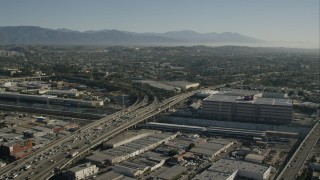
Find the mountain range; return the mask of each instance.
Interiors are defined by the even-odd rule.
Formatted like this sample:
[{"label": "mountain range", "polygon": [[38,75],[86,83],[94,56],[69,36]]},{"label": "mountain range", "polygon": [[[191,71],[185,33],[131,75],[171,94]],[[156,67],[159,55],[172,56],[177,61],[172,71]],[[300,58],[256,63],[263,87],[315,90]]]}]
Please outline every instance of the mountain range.
[{"label": "mountain range", "polygon": [[260,43],[265,41],[242,35],[238,33],[224,32],[226,33],[200,33],[188,30],[167,32],[163,33],[139,33],[115,30],[92,30],[83,32],[66,29],[51,29],[34,26],[8,26],[4,27],[0,27],[0,45],[15,44],[28,44],[51,45],[196,45],[214,43]]}]

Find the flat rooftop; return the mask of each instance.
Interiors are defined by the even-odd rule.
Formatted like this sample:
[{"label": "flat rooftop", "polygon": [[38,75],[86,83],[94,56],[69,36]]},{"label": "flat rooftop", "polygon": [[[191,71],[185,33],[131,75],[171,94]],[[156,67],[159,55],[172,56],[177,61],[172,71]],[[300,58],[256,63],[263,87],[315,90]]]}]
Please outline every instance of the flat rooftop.
[{"label": "flat rooftop", "polygon": [[121,145],[114,148],[103,151],[100,153],[104,154],[104,159],[109,160],[122,156],[130,154],[139,150],[145,149],[148,146],[152,145],[170,137],[174,135],[176,135],[172,133],[158,133],[154,134],[151,134],[145,137],[139,138],[141,139],[133,140],[133,141],[126,144]]},{"label": "flat rooftop", "polygon": [[148,84],[153,87],[161,89],[166,89],[164,90],[173,91],[178,89],[176,87],[167,85],[159,82],[148,80],[140,80],[136,82],[138,82]]},{"label": "flat rooftop", "polygon": [[217,95],[215,94],[203,100],[206,101],[212,101],[236,103],[241,103],[256,104],[265,105],[284,106],[292,106],[292,101],[291,99],[287,99],[269,98],[256,97],[252,100],[244,100],[244,98],[240,96],[221,95]]},{"label": "flat rooftop", "polygon": [[69,171],[73,172],[77,172],[81,170],[85,169],[92,166],[96,166],[89,163],[84,163],[86,164],[81,164],[72,168],[69,169]]},{"label": "flat rooftop", "polygon": [[221,88],[219,92],[219,94],[221,94],[233,96],[239,96],[252,95],[256,95],[260,93],[261,92],[249,90],[236,89],[222,88]]},{"label": "flat rooftop", "polygon": [[240,171],[244,171],[248,172],[264,174],[270,167],[265,166],[253,163],[242,161],[227,159],[221,159],[215,163],[208,169],[194,178],[194,180],[207,180],[211,179],[218,180],[223,180],[228,179],[228,177]]},{"label": "flat rooftop", "polygon": [[159,178],[165,180],[170,180],[174,178],[180,174],[181,174],[186,171],[187,171],[187,168],[183,166],[177,165],[174,166],[170,168],[169,168],[158,175],[157,174],[157,178]]}]

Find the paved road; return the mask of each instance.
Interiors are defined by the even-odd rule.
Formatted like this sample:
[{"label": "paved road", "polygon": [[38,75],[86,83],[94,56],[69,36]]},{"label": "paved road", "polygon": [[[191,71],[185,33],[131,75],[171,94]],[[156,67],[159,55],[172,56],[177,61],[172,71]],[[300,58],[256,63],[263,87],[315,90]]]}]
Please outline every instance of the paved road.
[{"label": "paved road", "polygon": [[318,121],[308,135],[299,147],[294,155],[291,159],[287,164],[287,165],[277,179],[278,180],[282,180],[280,179],[287,180],[295,180],[298,175],[301,168],[304,164],[309,154],[312,150],[314,146],[319,139],[320,135],[320,126]]},{"label": "paved road", "polygon": [[[25,177],[23,179],[27,177],[26,174],[31,173],[33,168],[41,171],[41,166],[45,167],[43,163],[45,162],[47,157],[60,159],[61,157],[57,155],[59,150],[61,154],[65,152],[61,147],[67,144],[71,142],[69,141],[74,141],[78,135],[84,136],[85,132],[93,129],[100,124],[106,123],[121,116],[125,115],[147,104],[148,99],[146,96],[142,101],[138,103],[138,100],[135,104],[128,108],[101,119],[83,127],[79,130],[68,136],[59,139],[53,142],[41,149],[33,153],[26,157],[8,165],[0,169],[0,175],[3,177],[11,177],[15,174],[19,175],[17,179],[22,179],[20,175],[24,175]],[[32,167],[24,171],[23,167],[29,163]],[[55,152],[50,151],[55,149]],[[51,152],[53,154],[47,154]],[[33,172],[35,174],[37,173]],[[34,175],[30,174],[32,176]]]},{"label": "paved road", "polygon": [[[38,180],[43,179],[47,179],[51,177],[56,173],[55,169],[59,171],[60,169],[73,162],[73,159],[82,154],[84,154],[93,147],[108,139],[126,129],[163,111],[194,94],[196,92],[191,92],[175,96],[159,103],[157,99],[153,97],[154,101],[147,106],[148,98],[146,97],[140,102],[128,108],[96,121],[82,128],[69,136],[65,137],[53,142],[42,149],[14,163],[8,165],[0,169],[0,174],[4,177],[12,177],[17,174],[16,179],[34,179]],[[71,158],[70,156],[76,150],[78,154]],[[26,165],[32,166],[26,170]]]},{"label": "paved road", "polygon": [[[78,155],[84,154],[93,147],[98,145],[123,131],[124,130],[129,128],[136,124],[141,122],[149,118],[158,114],[172,106],[189,97],[195,93],[193,92],[187,93],[175,96],[164,101],[160,103],[156,99],[150,104],[134,112],[125,118],[117,120],[117,124],[108,127],[99,134],[93,133],[95,136],[91,141],[90,139],[90,144],[87,144],[81,147]],[[32,178],[33,179],[48,179],[53,176],[53,173],[49,173],[49,171],[43,171],[42,173]],[[71,164],[74,159],[65,158],[58,163],[60,163],[59,167],[62,168],[66,167],[67,164]],[[49,166],[51,167],[45,168],[49,170],[54,168],[54,166]]]}]

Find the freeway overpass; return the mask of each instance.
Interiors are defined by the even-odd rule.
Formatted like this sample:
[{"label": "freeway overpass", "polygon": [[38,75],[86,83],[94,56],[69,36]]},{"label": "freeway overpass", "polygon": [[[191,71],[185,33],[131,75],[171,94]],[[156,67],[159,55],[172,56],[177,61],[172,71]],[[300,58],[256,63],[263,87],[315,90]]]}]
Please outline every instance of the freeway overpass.
[{"label": "freeway overpass", "polygon": [[[158,102],[157,98],[153,98],[153,102],[148,104],[148,98],[146,97],[128,108],[96,121],[82,128],[76,132],[70,135],[53,142],[40,150],[22,159],[15,163],[10,164],[0,169],[0,174],[9,177],[14,175],[18,175],[15,179],[33,179],[37,180],[42,179],[48,179],[58,172],[62,169],[73,163],[74,159],[87,153],[92,148],[109,139],[122,131],[127,129],[156,115],[193,95],[196,92],[189,92],[175,96],[161,102]],[[70,149],[76,149],[79,153],[75,156],[71,158],[67,154]],[[27,165],[31,165],[30,169],[22,169]],[[98,127],[102,129],[98,131]],[[125,116],[128,118],[123,118]]]},{"label": "freeway overpass", "polygon": [[85,131],[92,128],[98,124],[101,123],[107,122],[111,120],[119,117],[124,114],[128,113],[137,109],[145,105],[146,105],[148,99],[146,96],[143,100],[139,101],[139,99],[131,106],[130,107],[123,110],[117,112],[109,116],[103,118],[87,125],[83,127],[79,130],[74,133],[59,139],[49,144],[43,148],[33,153],[28,156],[8,165],[0,169],[0,175],[6,175],[10,176],[10,174],[15,173],[18,169],[23,167],[26,164],[30,163],[34,157],[38,157],[47,152],[48,150],[53,149],[60,146],[64,143],[69,141],[76,136],[79,132],[84,131]]},{"label": "freeway overpass", "polygon": [[296,179],[299,175],[308,157],[315,145],[319,140],[320,134],[319,119],[318,121],[310,131],[300,145],[296,150],[292,157],[290,158],[288,162],[280,173],[276,179],[277,180],[289,180]]}]

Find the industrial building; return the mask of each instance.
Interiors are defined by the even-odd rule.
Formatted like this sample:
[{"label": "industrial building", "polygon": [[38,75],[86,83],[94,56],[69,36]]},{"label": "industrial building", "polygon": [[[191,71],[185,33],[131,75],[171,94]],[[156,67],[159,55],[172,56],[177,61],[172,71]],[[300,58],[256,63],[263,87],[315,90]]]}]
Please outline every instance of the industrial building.
[{"label": "industrial building", "polygon": [[100,165],[102,165],[106,163],[113,164],[121,162],[130,158],[136,156],[149,150],[153,149],[161,144],[173,139],[177,136],[177,134],[165,133],[158,133],[156,134],[152,134],[150,135],[120,146],[110,149],[104,151],[98,152],[88,157],[87,156],[87,160],[93,163]]},{"label": "industrial building", "polygon": [[220,159],[220,160],[216,162],[208,169],[202,173],[197,175],[194,179],[195,180],[213,180],[211,179],[218,180],[233,180],[239,177],[250,179],[259,180],[266,180],[269,178],[271,170],[271,166],[269,167],[253,163],[236,160],[226,159]]},{"label": "industrial building", "polygon": [[214,94],[218,94],[220,92],[215,90],[200,89],[202,90],[198,90],[195,94],[195,96],[203,98],[205,98]]},{"label": "industrial building", "polygon": [[202,144],[198,145],[190,150],[192,153],[207,157],[212,158],[213,158],[220,154],[221,153],[226,151],[227,149],[228,148],[233,145],[233,142],[231,141],[226,140],[222,139],[214,139]]},{"label": "industrial building", "polygon": [[187,171],[187,168],[183,166],[179,165],[175,165],[175,166],[168,168],[159,174],[154,177],[153,179],[169,180],[178,179],[180,178],[183,173]]},{"label": "industrial building", "polygon": [[245,156],[245,160],[247,161],[261,164],[263,162],[264,158],[262,155],[254,154],[248,154]]},{"label": "industrial building", "polygon": [[219,135],[235,137],[266,137],[266,132],[264,131],[253,130],[245,129],[227,128],[215,126],[209,126],[207,129],[207,133],[210,134]]},{"label": "industrial building", "polygon": [[176,87],[187,90],[188,89],[193,88],[197,88],[199,87],[199,83],[193,83],[185,81],[166,81],[165,84]]},{"label": "industrial building", "polygon": [[163,166],[166,161],[166,160],[170,159],[170,157],[166,157],[161,155],[157,153],[151,152],[149,151],[136,158],[125,161],[113,167],[113,171],[120,174],[131,177],[135,177],[140,176],[147,172],[153,171]]},{"label": "industrial building", "polygon": [[24,141],[20,140],[16,140],[16,141],[5,142],[1,142],[0,149],[0,158],[11,161],[19,159],[29,154],[31,151],[33,145],[31,140]]},{"label": "industrial building", "polygon": [[34,127],[33,126],[31,130],[27,130],[23,132],[24,137],[27,138],[38,138],[42,136],[44,136],[48,134],[52,134],[55,132],[52,129],[44,127],[38,126]]},{"label": "industrial building", "polygon": [[164,123],[150,122],[146,124],[146,127],[149,128],[163,130],[170,130],[179,131],[194,132],[203,132],[207,130],[205,127],[196,126],[184,125],[172,124]]},{"label": "industrial building", "polygon": [[131,177],[136,177],[144,174],[149,168],[149,166],[143,164],[139,164],[130,162],[124,162],[122,163],[113,167],[113,171],[120,174]]},{"label": "industrial building", "polygon": [[6,163],[1,161],[0,159],[0,168],[4,167],[5,165],[6,167]]},{"label": "industrial building", "polygon": [[180,88],[173,86],[172,86],[165,84],[155,81],[147,80],[138,80],[140,81],[136,81],[144,84],[147,84],[151,86],[159,89],[163,89],[169,91],[171,91],[180,92]]},{"label": "industrial building", "polygon": [[65,172],[65,179],[68,180],[79,180],[86,179],[90,176],[94,175],[94,174],[98,173],[99,168],[94,165],[89,164],[91,163],[85,163],[87,164],[82,164],[74,167]]},{"label": "industrial building", "polygon": [[221,95],[236,96],[243,96],[252,95],[256,97],[262,97],[263,93],[262,93],[258,91],[251,90],[239,89],[224,88],[220,88],[219,93],[217,93]]},{"label": "industrial building", "polygon": [[82,93],[75,89],[71,89],[69,90],[47,90],[45,93],[49,95],[58,95],[73,96],[77,97]]},{"label": "industrial building", "polygon": [[211,126],[205,127],[197,126],[183,125],[175,124],[161,123],[153,122],[149,122],[145,124],[146,129],[147,128],[160,130],[175,131],[192,132],[209,134],[228,136],[235,137],[233,136],[240,137],[250,138],[255,137],[262,137],[262,138],[266,137],[266,133],[265,131],[251,130],[247,129],[227,128],[215,126]]},{"label": "industrial building", "polygon": [[136,180],[133,178],[131,178],[115,172],[113,171],[107,171],[109,172],[98,175],[95,179],[96,180]]},{"label": "industrial building", "polygon": [[288,99],[283,99],[267,98],[257,97],[253,95],[243,96],[217,95],[213,95],[203,100],[202,109],[200,113],[202,116],[212,118],[217,120],[234,121],[256,122],[281,123],[290,123],[294,117],[294,113],[293,109],[292,100]]}]

